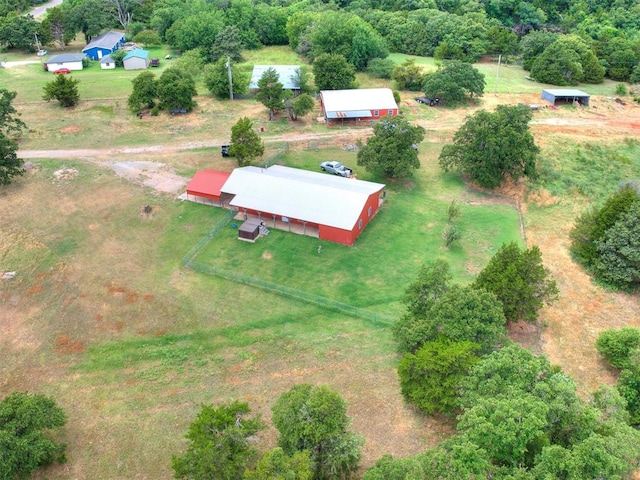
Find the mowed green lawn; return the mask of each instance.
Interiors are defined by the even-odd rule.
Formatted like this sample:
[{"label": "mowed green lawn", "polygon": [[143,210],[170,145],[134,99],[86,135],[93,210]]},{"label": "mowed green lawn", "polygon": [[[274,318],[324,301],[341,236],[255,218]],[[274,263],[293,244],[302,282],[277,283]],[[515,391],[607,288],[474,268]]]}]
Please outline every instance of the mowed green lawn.
[{"label": "mowed green lawn", "polygon": [[[422,155],[423,167],[409,183],[391,183],[383,206],[352,247],[271,229],[269,237],[262,237],[254,244],[237,241],[237,231],[229,225],[218,234],[196,260],[227,270],[319,295],[352,305],[398,316],[402,309],[401,299],[407,286],[415,279],[421,264],[440,258],[450,262],[456,280],[465,283],[470,281],[503,242],[519,241],[519,226],[518,213],[514,207],[486,202],[486,198],[470,192],[453,176],[440,173],[434,151],[426,148]],[[385,183],[385,179],[375,178],[356,166],[356,153],[334,149],[291,151],[281,159],[281,164],[318,171],[320,161],[337,158],[355,169],[359,177]],[[447,223],[447,208],[454,199],[461,205],[462,215],[455,223],[462,233],[462,240],[445,249],[442,233]],[[322,245],[322,254],[317,254],[318,245]]]}]

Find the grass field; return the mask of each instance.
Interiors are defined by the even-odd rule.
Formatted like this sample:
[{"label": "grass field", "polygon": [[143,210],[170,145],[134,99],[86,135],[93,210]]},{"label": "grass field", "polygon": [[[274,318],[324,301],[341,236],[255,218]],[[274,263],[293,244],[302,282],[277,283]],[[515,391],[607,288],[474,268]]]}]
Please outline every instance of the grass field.
[{"label": "grass field", "polygon": [[[29,390],[53,395],[68,413],[70,421],[59,437],[68,444],[68,462],[44,471],[36,478],[171,478],[170,458],[186,446],[183,437],[200,404],[241,398],[269,421],[270,408],[280,394],[299,382],[330,385],[346,397],[354,429],[366,437],[363,465],[368,466],[386,452],[398,457],[420,452],[451,434],[451,421],[425,417],[403,404],[398,387],[395,346],[387,327],[183,268],[180,260],[224,216],[224,210],[184,202],[115,176],[109,166],[121,160],[159,161],[186,177],[203,168],[232,169],[234,164],[198,141],[226,142],[231,126],[241,114],[249,116],[263,132],[271,156],[284,141],[289,150],[277,159],[285,165],[313,170],[325,159],[337,159],[355,168],[359,179],[388,183],[386,203],[352,248],[323,242],[322,256],[317,254],[318,240],[274,231],[254,244],[238,242],[233,227],[224,228],[198,257],[198,261],[331,298],[393,317],[402,311],[400,299],[422,263],[440,257],[450,262],[457,282],[469,283],[503,241],[521,240],[518,207],[522,210],[527,245],[538,245],[562,292],[559,302],[541,313],[540,330],[520,324],[510,330],[513,338],[547,355],[577,380],[583,393],[613,379],[594,351],[595,337],[603,328],[640,324],[638,297],[607,292],[594,285],[568,255],[568,234],[575,216],[591,202],[604,198],[622,181],[640,177],[640,144],[634,138],[637,110],[596,99],[597,111],[564,110],[536,112],[532,129],[542,149],[538,184],[509,186],[492,195],[470,188],[456,175],[440,172],[436,156],[466,115],[477,109],[536,98],[541,86],[527,81],[521,68],[501,66],[498,97],[489,93],[476,105],[458,109],[430,108],[415,104],[412,92],[402,92],[404,115],[428,129],[420,148],[421,169],[408,181],[386,181],[357,168],[355,153],[341,149],[344,144],[367,139],[368,129],[328,129],[310,118],[295,124],[283,119],[267,123],[265,108],[251,100],[223,102],[201,95],[193,115],[134,118],[125,111],[128,76],[114,82],[107,101],[99,91],[104,72],[89,68],[80,79],[88,86],[80,105],[70,112],[38,100],[40,83],[51,79],[37,65],[0,70],[0,79],[19,91],[17,106],[30,130],[21,141],[22,149],[81,149],[126,146],[194,144],[185,151],[127,153],[89,153],[62,159],[34,159],[35,168],[0,192],[0,269],[17,273],[15,280],[0,280],[0,391]],[[459,201],[463,215],[457,222],[464,235],[459,243],[445,250],[441,236],[449,203]],[[247,63],[300,63],[287,48],[246,52]],[[260,450],[275,446],[276,433],[272,427],[258,440]],[[487,93],[496,64],[479,64],[487,73]],[[78,175],[56,178],[61,168],[75,169]],[[610,85],[593,86],[607,96]],[[360,75],[361,85],[378,83]],[[287,142],[292,134],[308,139]]]}]

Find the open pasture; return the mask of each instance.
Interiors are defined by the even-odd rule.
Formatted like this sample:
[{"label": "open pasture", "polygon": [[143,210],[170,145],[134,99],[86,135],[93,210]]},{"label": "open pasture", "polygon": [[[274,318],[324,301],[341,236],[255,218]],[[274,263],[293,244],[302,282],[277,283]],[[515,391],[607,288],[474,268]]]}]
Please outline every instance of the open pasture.
[{"label": "open pasture", "polygon": [[[3,271],[16,271],[16,279],[0,281],[0,391],[29,390],[54,396],[70,417],[61,438],[68,444],[68,462],[43,472],[40,478],[172,478],[170,458],[185,446],[183,436],[200,404],[241,398],[269,421],[270,408],[280,393],[301,382],[328,384],[346,398],[355,431],[366,436],[363,465],[369,466],[384,453],[403,456],[419,452],[451,434],[451,422],[422,416],[404,404],[399,393],[395,347],[388,327],[182,268],[181,259],[225,214],[221,209],[187,203],[116,176],[111,169],[115,162],[130,160],[161,162],[186,178],[200,168],[232,169],[233,163],[221,157],[216,146],[227,141],[231,125],[244,114],[266,129],[262,134],[271,156],[284,141],[290,148],[276,160],[288,166],[317,170],[321,161],[335,158],[356,169],[357,178],[387,183],[386,204],[352,248],[323,243],[322,255],[317,255],[318,240],[276,231],[252,245],[236,241],[237,231],[228,226],[208,244],[197,260],[392,316],[400,314],[403,291],[414,278],[422,262],[442,257],[450,262],[457,282],[469,283],[503,241],[521,240],[520,208],[527,245],[538,245],[561,290],[559,302],[543,310],[538,328],[519,324],[510,329],[513,338],[545,354],[577,380],[583,394],[614,378],[600,361],[593,343],[603,328],[640,324],[638,296],[609,293],[595,285],[568,255],[568,233],[576,215],[592,201],[602,199],[623,180],[640,176],[640,147],[632,134],[640,116],[636,106],[618,107],[603,98],[596,98],[597,112],[565,108],[535,112],[532,130],[542,148],[541,178],[536,185],[507,187],[493,196],[466,186],[457,175],[440,172],[436,156],[468,113],[500,103],[534,102],[541,86],[524,80],[524,73],[508,66],[497,96],[489,88],[478,104],[460,109],[423,107],[413,101],[414,92],[402,92],[402,110],[428,130],[420,149],[421,169],[408,181],[390,181],[372,176],[357,167],[355,153],[341,148],[369,136],[369,129],[328,129],[311,117],[295,123],[282,119],[267,123],[265,109],[254,100],[219,101],[201,94],[195,113],[182,117],[161,116],[138,119],[126,112],[127,79],[117,82],[108,100],[89,89],[77,108],[68,112],[38,99],[38,83],[49,80],[37,65],[0,70],[0,81],[9,80],[19,94],[16,106],[30,129],[21,141],[22,150],[63,150],[33,161],[35,167],[0,192],[0,264]],[[447,220],[446,209],[454,198],[461,204],[461,242],[445,250],[440,235]],[[272,427],[260,436],[259,449],[274,447],[276,434]],[[273,60],[293,64],[295,58],[274,48]],[[81,82],[102,74],[90,68]],[[141,148],[128,154],[125,147]]]}]

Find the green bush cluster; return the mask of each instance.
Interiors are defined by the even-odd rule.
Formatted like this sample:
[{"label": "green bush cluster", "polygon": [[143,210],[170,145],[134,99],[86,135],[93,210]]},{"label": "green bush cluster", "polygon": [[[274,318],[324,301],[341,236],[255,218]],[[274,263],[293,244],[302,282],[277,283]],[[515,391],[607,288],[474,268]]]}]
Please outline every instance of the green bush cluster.
[{"label": "green bush cluster", "polygon": [[618,289],[629,290],[637,290],[640,284],[640,196],[632,184],[627,183],[607,199],[602,206],[591,208],[579,216],[570,234],[572,243],[570,249],[576,260],[588,269],[598,281]]},{"label": "green bush cluster", "polygon": [[624,327],[619,330],[604,330],[597,339],[596,346],[600,354],[614,367],[620,370],[620,375],[616,387],[621,396],[626,402],[626,407],[629,414],[629,422],[636,426],[640,425],[640,330],[632,327]]}]

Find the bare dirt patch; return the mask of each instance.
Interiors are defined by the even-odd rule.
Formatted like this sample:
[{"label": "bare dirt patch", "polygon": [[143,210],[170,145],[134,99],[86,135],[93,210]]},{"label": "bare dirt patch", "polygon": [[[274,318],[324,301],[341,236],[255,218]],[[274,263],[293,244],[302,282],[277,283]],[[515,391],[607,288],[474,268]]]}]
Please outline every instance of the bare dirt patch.
[{"label": "bare dirt patch", "polygon": [[130,161],[126,162],[117,162],[113,165],[113,169],[117,175],[139,184],[150,187],[158,191],[168,193],[179,193],[185,186],[188,180],[176,174],[173,168],[161,163],[145,161]]},{"label": "bare dirt patch", "polygon": [[79,173],[77,169],[73,168],[61,168],[63,169],[56,170],[53,174],[55,180],[60,181],[68,181],[73,179],[78,176]]},{"label": "bare dirt patch", "polygon": [[77,133],[81,131],[82,131],[82,127],[76,125],[72,125],[72,126],[65,127],[60,129],[59,131],[62,133]]}]

